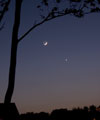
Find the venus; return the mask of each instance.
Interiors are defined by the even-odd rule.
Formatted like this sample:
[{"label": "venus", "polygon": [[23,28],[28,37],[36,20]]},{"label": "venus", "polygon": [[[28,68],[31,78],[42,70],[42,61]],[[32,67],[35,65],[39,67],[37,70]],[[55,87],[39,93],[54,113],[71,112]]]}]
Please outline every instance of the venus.
[{"label": "venus", "polygon": [[69,60],[66,58],[65,61],[66,62]]}]

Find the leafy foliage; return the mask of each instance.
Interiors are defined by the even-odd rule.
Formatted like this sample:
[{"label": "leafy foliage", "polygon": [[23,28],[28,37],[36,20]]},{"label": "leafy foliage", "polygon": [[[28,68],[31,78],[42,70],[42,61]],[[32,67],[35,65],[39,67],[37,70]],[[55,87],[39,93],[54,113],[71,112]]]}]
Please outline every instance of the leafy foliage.
[{"label": "leafy foliage", "polygon": [[[99,12],[100,10],[100,0],[61,0],[63,1],[59,0],[42,0],[42,2],[38,3],[36,4],[38,4],[37,8],[41,11],[41,16],[44,16],[41,18],[46,18],[47,15],[50,14],[49,19],[54,18],[59,16],[63,16],[64,15],[69,14],[73,15],[77,17],[82,17],[86,14],[92,13],[95,12]],[[44,11],[49,11],[47,12]]]},{"label": "leafy foliage", "polygon": [[47,21],[54,19],[58,17],[64,16],[67,15],[72,15],[76,17],[80,17],[78,18],[85,16],[83,15],[96,12],[100,12],[100,0],[38,0],[40,1],[35,0],[33,1],[37,4],[35,4],[38,11],[37,13],[39,13],[39,18],[36,18],[35,23],[26,33],[22,35],[23,36],[19,38],[19,42],[20,41],[33,30],[33,29]]},{"label": "leafy foliage", "polygon": [[[36,6],[37,8],[40,12],[39,13],[40,19],[42,20],[46,18],[46,21],[49,20],[50,20],[57,17],[63,16],[68,14],[73,15],[77,17],[82,17],[86,14],[97,12],[100,12],[100,0],[38,0],[40,1],[35,0],[35,3],[38,5]],[[10,0],[0,0],[0,24],[5,14],[8,10],[8,5],[9,7]],[[2,24],[2,27],[1,25],[0,29],[2,29],[4,24]],[[48,16],[48,19],[47,18]]]}]

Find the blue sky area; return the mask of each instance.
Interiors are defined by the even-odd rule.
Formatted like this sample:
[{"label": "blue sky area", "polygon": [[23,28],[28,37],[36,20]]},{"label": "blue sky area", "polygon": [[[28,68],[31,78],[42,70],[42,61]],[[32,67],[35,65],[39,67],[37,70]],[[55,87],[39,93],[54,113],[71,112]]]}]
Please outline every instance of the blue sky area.
[{"label": "blue sky area", "polygon": [[[73,107],[77,107],[88,106],[93,104],[97,106],[100,105],[100,13],[92,14],[86,16],[82,18],[77,18],[70,15],[66,16],[47,22],[33,30],[19,45],[18,50],[17,60],[16,81],[15,88],[12,100],[12,102],[15,102],[17,106],[20,113],[29,112],[31,111],[36,112],[44,111],[46,112],[50,112],[54,109],[61,108],[65,108],[72,109]],[[11,37],[13,24],[14,10],[14,4],[13,1],[5,19],[5,27],[0,33],[0,102],[3,102],[5,93],[7,88],[8,80],[9,67],[10,57]],[[22,10],[21,19],[21,23],[19,36],[21,36],[29,27],[33,25],[34,21],[35,12],[32,13],[32,6],[31,2],[29,3],[25,0],[24,0]],[[44,46],[43,43],[45,41],[49,42],[47,46]]]}]

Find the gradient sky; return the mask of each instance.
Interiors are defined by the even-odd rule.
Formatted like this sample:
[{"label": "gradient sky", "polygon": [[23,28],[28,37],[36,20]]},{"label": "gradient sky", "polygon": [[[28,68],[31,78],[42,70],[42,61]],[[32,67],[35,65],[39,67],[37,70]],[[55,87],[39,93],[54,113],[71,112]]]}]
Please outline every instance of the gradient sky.
[{"label": "gradient sky", "polygon": [[[97,106],[100,105],[100,13],[96,14],[87,15],[82,18],[77,18],[73,16],[68,15],[48,22],[38,27],[34,30],[19,44],[17,60],[16,81],[15,88],[12,100],[12,102],[15,102],[17,106],[20,113],[29,112],[38,112],[42,111],[46,112],[50,112],[54,109],[61,108],[65,108],[72,109],[73,107],[77,107],[88,106],[93,104]],[[3,102],[8,83],[8,78],[10,55],[11,37],[12,31],[14,12],[14,1],[12,1],[11,6],[4,20],[6,24],[4,29],[0,33],[0,102]],[[24,0],[22,10],[21,23],[19,36],[21,36],[29,27],[33,25],[34,21],[33,21],[37,14],[37,12],[32,13],[33,7],[32,0],[28,1],[29,0]],[[44,47],[43,42],[48,40],[48,45]],[[64,60],[67,59],[67,62]]]}]

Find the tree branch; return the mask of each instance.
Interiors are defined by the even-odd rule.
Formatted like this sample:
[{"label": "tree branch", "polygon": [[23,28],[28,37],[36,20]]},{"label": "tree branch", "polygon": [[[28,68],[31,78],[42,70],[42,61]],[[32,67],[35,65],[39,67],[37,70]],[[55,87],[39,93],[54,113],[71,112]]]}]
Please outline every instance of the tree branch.
[{"label": "tree branch", "polygon": [[8,9],[8,8],[10,1],[11,0],[8,0],[5,4],[5,5],[1,13],[0,18],[0,23],[5,13]]},{"label": "tree branch", "polygon": [[47,21],[48,21],[48,19],[50,15],[50,13],[45,19],[37,24],[33,25],[27,32],[22,35],[23,36],[19,38],[18,41],[19,42],[23,40],[23,38],[27,36],[33,29]]},{"label": "tree branch", "polygon": [[[1,12],[0,17],[0,24],[2,20],[6,11],[8,10],[8,6],[9,6],[11,0],[8,0],[5,4],[5,5],[2,11],[0,11]],[[4,24],[0,26],[0,31],[3,29],[4,25]]]},{"label": "tree branch", "polygon": [[38,26],[42,24],[43,24],[43,23],[56,18],[59,17],[63,16],[70,13],[71,12],[67,13],[62,13],[58,12],[59,14],[55,16],[52,16],[52,12],[50,13],[49,13],[47,17],[42,21],[37,24],[33,25],[27,32],[22,35],[23,36],[19,38],[18,41],[18,42],[22,41],[24,37],[25,37],[34,29]]},{"label": "tree branch", "polygon": [[[24,38],[25,37],[34,29],[45,22],[49,21],[50,20],[54,19],[58,17],[64,16],[70,14],[72,14],[77,17],[82,17],[86,14],[92,13],[95,12],[100,12],[100,8],[96,9],[98,8],[94,8],[94,9],[86,7],[85,3],[81,8],[77,9],[78,8],[65,8],[65,9],[61,11],[57,11],[57,7],[55,10],[55,6],[51,11],[47,16],[48,17],[44,17],[44,20],[43,20],[38,23],[34,25],[25,33],[18,39],[18,42],[22,41]],[[85,8],[89,9],[89,11],[84,10]]]}]

